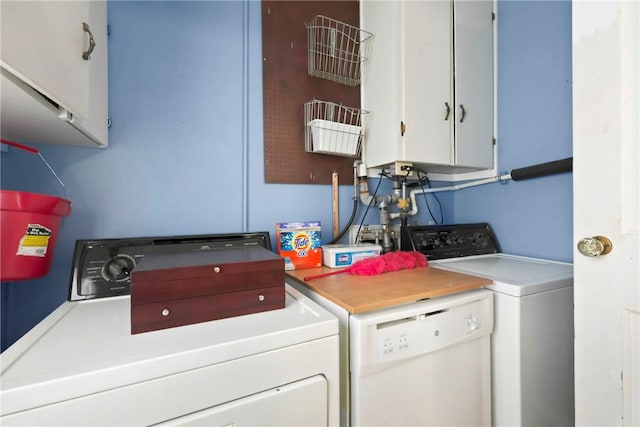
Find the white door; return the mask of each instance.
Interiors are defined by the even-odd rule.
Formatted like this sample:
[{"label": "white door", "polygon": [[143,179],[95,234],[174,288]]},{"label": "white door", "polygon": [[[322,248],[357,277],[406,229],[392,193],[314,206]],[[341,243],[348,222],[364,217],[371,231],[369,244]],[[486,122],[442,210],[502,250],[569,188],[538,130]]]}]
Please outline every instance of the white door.
[{"label": "white door", "polygon": [[[640,350],[639,197],[640,192],[639,173],[640,110],[639,105],[640,1],[608,2],[573,1],[573,88],[574,192],[574,241],[599,236],[607,237],[612,243],[611,253],[594,257],[585,256],[576,250],[574,258],[575,268],[575,373],[576,425],[621,426],[640,425]],[[595,248],[598,240],[589,241]]]}]

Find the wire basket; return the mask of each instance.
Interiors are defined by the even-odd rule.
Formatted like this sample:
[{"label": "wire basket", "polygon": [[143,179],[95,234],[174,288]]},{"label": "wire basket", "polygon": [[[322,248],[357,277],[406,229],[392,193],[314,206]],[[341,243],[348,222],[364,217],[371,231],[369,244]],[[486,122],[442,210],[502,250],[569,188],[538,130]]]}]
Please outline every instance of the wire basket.
[{"label": "wire basket", "polygon": [[359,157],[363,135],[361,123],[361,115],[367,111],[356,108],[344,106],[336,103],[318,100],[314,100],[305,104],[305,151],[309,152],[326,154],[349,157]]},{"label": "wire basket", "polygon": [[372,34],[353,26],[318,14],[306,26],[308,34],[308,71],[310,75],[334,81],[350,86],[355,86],[360,83],[362,63],[368,59],[368,49]]}]

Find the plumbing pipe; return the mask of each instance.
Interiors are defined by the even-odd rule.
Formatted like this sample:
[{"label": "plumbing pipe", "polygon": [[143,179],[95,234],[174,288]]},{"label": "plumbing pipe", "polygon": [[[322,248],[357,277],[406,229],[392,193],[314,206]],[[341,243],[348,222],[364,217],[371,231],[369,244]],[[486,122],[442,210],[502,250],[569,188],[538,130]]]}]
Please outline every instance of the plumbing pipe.
[{"label": "plumbing pipe", "polygon": [[332,174],[332,203],[333,225],[333,236],[334,240],[340,233],[339,214],[339,188],[338,173],[334,171]]},{"label": "plumbing pipe", "polygon": [[499,176],[452,185],[452,186],[412,190],[409,195],[412,207],[407,213],[394,213],[390,214],[390,218],[393,219],[403,216],[413,216],[417,214],[418,210],[416,199],[416,195],[426,193],[432,193],[448,191],[452,191],[501,181],[507,181],[512,179],[510,174],[504,174]]},{"label": "plumbing pipe", "polygon": [[[346,234],[350,227],[352,225],[356,215],[358,206],[358,178],[360,162],[356,160],[354,163],[353,186],[354,191],[353,200],[353,204],[351,216],[347,223],[343,229],[338,236],[333,239],[329,244],[333,244],[336,243]],[[366,168],[365,173],[366,175]]]},{"label": "plumbing pipe", "polygon": [[415,197],[417,194],[441,192],[446,191],[454,191],[465,188],[487,184],[495,182],[508,182],[509,180],[518,181],[557,174],[572,171],[572,157],[555,161],[543,163],[526,167],[515,169],[509,173],[489,178],[467,182],[445,187],[411,190],[410,195],[412,209],[406,213],[394,213],[390,214],[390,219],[416,215],[418,211],[417,205]]},{"label": "plumbing pipe", "polygon": [[[379,210],[380,225],[382,226],[382,242],[383,254],[393,250],[393,244],[389,225],[392,219],[401,218],[404,222],[408,216],[415,216],[418,212],[416,198],[417,194],[451,191],[497,182],[505,183],[511,180],[516,181],[523,180],[572,171],[572,157],[561,160],[539,164],[512,170],[512,172],[489,178],[466,182],[446,187],[430,188],[422,188],[411,191],[409,196],[411,209],[407,211],[406,182],[399,183],[394,181],[392,193],[383,196],[371,195],[368,190],[366,167],[363,163],[355,162],[354,167],[354,191],[357,191],[355,180],[357,178],[360,195],[360,201],[368,207],[375,202]],[[388,205],[397,201],[400,212],[396,213],[388,213]],[[354,204],[357,204],[357,196],[354,195]]]}]

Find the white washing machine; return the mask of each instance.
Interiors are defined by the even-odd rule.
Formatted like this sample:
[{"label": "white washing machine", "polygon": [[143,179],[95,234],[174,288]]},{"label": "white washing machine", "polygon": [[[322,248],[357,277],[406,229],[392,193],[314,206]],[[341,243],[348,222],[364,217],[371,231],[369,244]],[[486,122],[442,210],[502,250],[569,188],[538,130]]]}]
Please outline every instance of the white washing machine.
[{"label": "white washing machine", "polygon": [[491,338],[492,377],[492,423],[497,426],[574,426],[573,317],[573,265],[566,263],[502,254],[494,235],[487,224],[461,224],[440,226],[418,226],[403,231],[414,247],[427,255],[431,266],[490,279],[494,282],[486,288],[494,292],[494,329]]},{"label": "white washing machine", "polygon": [[331,426],[339,424],[339,398],[338,323],[334,316],[291,287],[286,286],[286,307],[281,309],[133,335],[130,331],[130,304],[128,274],[143,254],[181,247],[186,250],[214,250],[218,247],[239,244],[262,244],[269,247],[269,233],[91,241],[77,242],[70,299],[62,305],[1,355],[0,425],[172,425],[287,426]]}]

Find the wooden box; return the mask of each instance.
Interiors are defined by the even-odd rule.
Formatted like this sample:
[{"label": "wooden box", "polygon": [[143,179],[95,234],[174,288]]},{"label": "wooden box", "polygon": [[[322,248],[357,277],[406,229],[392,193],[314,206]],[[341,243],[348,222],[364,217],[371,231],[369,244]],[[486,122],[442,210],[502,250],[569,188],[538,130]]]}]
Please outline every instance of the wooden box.
[{"label": "wooden box", "polygon": [[265,311],[284,308],[285,294],[284,260],[278,255],[262,247],[252,246],[183,253],[146,255],[131,273],[131,330],[133,334]]}]

